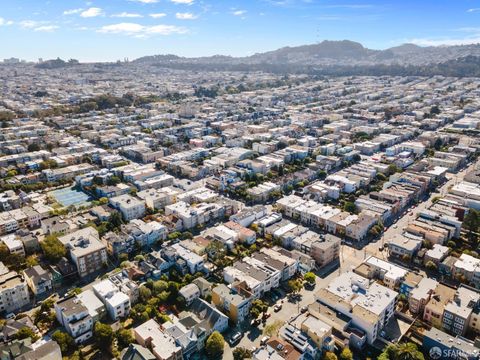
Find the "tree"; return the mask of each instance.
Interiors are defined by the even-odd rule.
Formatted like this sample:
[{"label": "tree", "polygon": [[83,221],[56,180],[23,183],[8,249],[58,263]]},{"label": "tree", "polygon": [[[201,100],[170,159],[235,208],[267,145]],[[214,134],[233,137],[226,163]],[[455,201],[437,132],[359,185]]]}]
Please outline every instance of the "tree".
[{"label": "tree", "polygon": [[27,148],[29,152],[39,151],[40,149],[39,145],[35,143],[31,143],[33,144],[29,144]]},{"label": "tree", "polygon": [[249,350],[242,347],[236,347],[233,351],[233,356],[234,360],[240,360],[247,359],[252,357],[252,352]]},{"label": "tree", "polygon": [[118,331],[117,330],[116,337],[120,350],[129,346],[129,344],[134,342],[134,338],[130,329],[122,329]]},{"label": "tree", "polygon": [[150,289],[145,286],[140,286],[139,291],[139,295],[142,302],[145,302],[149,300],[152,296],[152,292]]},{"label": "tree", "polygon": [[113,211],[110,216],[109,219],[110,229],[112,230],[118,228],[123,224],[123,220],[121,214],[117,211]]},{"label": "tree", "polygon": [[31,255],[26,258],[26,265],[28,268],[33,267],[39,264],[38,261],[37,256],[35,255]]},{"label": "tree", "polygon": [[72,352],[75,348],[75,342],[73,338],[67,333],[60,330],[56,330],[52,335],[52,339],[57,342],[60,347],[61,351],[64,356]]},{"label": "tree", "polygon": [[217,331],[214,331],[209,337],[206,342],[205,348],[207,355],[211,357],[211,358],[215,358],[219,356],[223,353],[224,345],[224,339],[222,335]]},{"label": "tree", "polygon": [[77,287],[72,289],[67,293],[68,296],[77,295],[81,294],[82,292],[82,288]]},{"label": "tree", "polygon": [[118,184],[122,181],[121,180],[119,177],[115,176],[112,176],[108,178],[106,182],[106,185],[111,186],[113,186]]},{"label": "tree", "polygon": [[288,288],[289,288],[291,292],[296,293],[300,292],[300,291],[302,288],[302,281],[298,279],[293,279],[288,281]]},{"label": "tree", "polygon": [[263,300],[259,299],[257,299],[253,301],[250,309],[250,314],[252,318],[256,319],[261,314],[267,312],[268,308],[268,304],[266,304]]},{"label": "tree", "polygon": [[110,347],[114,339],[114,334],[112,329],[110,325],[104,324],[100,322],[96,322],[95,324],[94,331],[94,337],[96,342],[99,347],[106,350],[111,348]]},{"label": "tree", "polygon": [[335,354],[335,353],[328,351],[326,351],[322,359],[325,360],[336,360],[338,359],[336,355]]},{"label": "tree", "polygon": [[343,205],[343,210],[350,213],[355,213],[356,209],[356,207],[354,203],[352,202],[347,202],[349,201],[345,202],[344,207]]},{"label": "tree", "polygon": [[376,175],[376,179],[380,181],[386,181],[387,179],[387,177],[382,173],[377,173]]},{"label": "tree", "polygon": [[478,236],[474,235],[479,232],[480,224],[480,211],[478,211],[474,209],[469,209],[468,213],[465,217],[462,226],[469,232],[469,236],[472,241],[474,239]]},{"label": "tree", "polygon": [[168,288],[168,282],[162,280],[158,280],[154,282],[152,286],[152,290],[154,295],[157,295],[164,291],[166,291]]},{"label": "tree", "polygon": [[304,276],[304,280],[310,284],[315,284],[316,280],[316,275],[312,272],[306,272]]},{"label": "tree", "polygon": [[325,179],[327,175],[326,171],[322,170],[319,170],[317,174],[318,178],[321,180]]},{"label": "tree", "polygon": [[340,354],[339,359],[342,360],[353,360],[353,355],[351,350],[347,347],[345,347]]},{"label": "tree", "polygon": [[39,339],[39,336],[30,328],[25,326],[15,333],[13,337],[16,339],[20,340],[28,338],[31,338],[33,343]]},{"label": "tree", "polygon": [[424,355],[418,350],[417,346],[413,343],[400,343],[392,344],[387,346],[377,359],[381,360],[424,360]]},{"label": "tree", "polygon": [[281,328],[283,324],[284,323],[278,320],[274,322],[265,326],[263,330],[263,334],[270,337],[275,336],[277,336],[280,328]]},{"label": "tree", "polygon": [[128,254],[126,253],[121,253],[118,257],[119,262],[121,263],[127,261],[128,261]]},{"label": "tree", "polygon": [[46,237],[41,243],[42,249],[46,257],[49,261],[53,263],[57,263],[62,257],[65,257],[67,252],[64,246],[58,239],[55,235],[51,234]]},{"label": "tree", "polygon": [[426,265],[425,265],[428,270],[435,271],[437,269],[437,265],[432,261],[431,260],[427,262]]}]

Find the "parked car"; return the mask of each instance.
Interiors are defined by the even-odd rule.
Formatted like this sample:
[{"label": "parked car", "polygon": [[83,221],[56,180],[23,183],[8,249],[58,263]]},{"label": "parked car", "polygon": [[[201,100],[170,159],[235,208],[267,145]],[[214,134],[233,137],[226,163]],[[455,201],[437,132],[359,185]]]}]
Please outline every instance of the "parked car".
[{"label": "parked car", "polygon": [[301,313],[305,313],[308,309],[308,307],[306,306],[304,306],[300,309]]},{"label": "parked car", "polygon": [[261,319],[257,318],[258,319],[253,319],[250,323],[251,326],[257,326],[261,323]]},{"label": "parked car", "polygon": [[231,346],[236,344],[242,337],[242,333],[238,332],[233,333],[229,339],[229,343]]},{"label": "parked car", "polygon": [[265,345],[270,338],[269,336],[265,336],[261,339],[260,343],[261,345]]},{"label": "parked car", "polygon": [[282,308],[282,304],[280,303],[281,304],[276,304],[273,308],[275,312],[277,312],[281,310]]}]

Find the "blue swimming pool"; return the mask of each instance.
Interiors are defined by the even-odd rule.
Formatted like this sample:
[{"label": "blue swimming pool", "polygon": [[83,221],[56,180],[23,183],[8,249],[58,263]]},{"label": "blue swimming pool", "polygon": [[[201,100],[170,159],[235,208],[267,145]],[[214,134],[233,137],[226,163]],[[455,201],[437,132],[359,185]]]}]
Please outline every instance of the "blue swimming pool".
[{"label": "blue swimming pool", "polygon": [[90,200],[91,200],[90,196],[81,191],[71,188],[65,188],[57,190],[48,193],[51,195],[62,205],[66,207],[71,205],[78,206],[87,205]]}]

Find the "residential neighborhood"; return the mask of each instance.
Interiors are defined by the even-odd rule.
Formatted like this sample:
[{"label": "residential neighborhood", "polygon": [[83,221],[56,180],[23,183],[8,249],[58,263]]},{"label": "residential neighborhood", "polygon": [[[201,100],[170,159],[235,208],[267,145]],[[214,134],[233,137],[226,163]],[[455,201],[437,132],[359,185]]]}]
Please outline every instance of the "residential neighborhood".
[{"label": "residential neighborhood", "polygon": [[353,76],[319,77],[298,74],[172,69],[125,62],[121,67],[82,63],[74,73],[61,68],[45,70],[31,63],[0,64],[3,98],[0,102],[0,296],[2,359],[245,359],[374,359],[405,345],[431,355],[432,351],[463,355],[457,359],[480,359],[480,88],[477,79],[440,76]]}]

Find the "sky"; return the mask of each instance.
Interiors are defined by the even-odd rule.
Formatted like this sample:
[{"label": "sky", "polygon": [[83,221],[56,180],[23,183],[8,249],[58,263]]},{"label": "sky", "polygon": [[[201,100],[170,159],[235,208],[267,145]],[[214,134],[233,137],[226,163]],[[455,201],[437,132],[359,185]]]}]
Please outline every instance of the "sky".
[{"label": "sky", "polygon": [[373,49],[383,49],[405,43],[413,43],[424,46],[467,44],[480,42],[480,0],[367,0],[363,1],[339,0],[0,0],[0,59],[14,57],[29,60],[59,58],[68,59],[72,58],[87,62],[98,61],[113,61],[126,58],[131,60],[145,55],[172,54],[189,57],[216,55],[246,56],[283,47],[310,44],[326,40],[353,40]]}]

